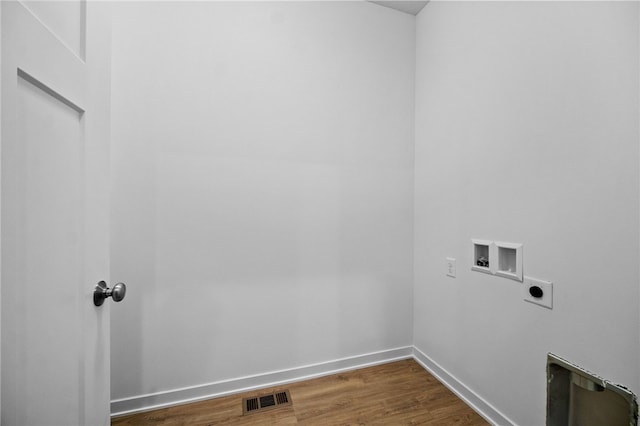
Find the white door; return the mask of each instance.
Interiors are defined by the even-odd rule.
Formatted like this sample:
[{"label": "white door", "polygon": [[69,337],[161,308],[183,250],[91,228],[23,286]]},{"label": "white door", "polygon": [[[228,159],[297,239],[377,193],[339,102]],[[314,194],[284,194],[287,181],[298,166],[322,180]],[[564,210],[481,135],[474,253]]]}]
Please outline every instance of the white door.
[{"label": "white door", "polygon": [[99,280],[109,280],[108,218],[109,94],[109,30],[108,3],[76,1],[0,1],[2,43],[1,48],[1,261],[0,295],[1,299],[1,425],[109,425],[109,300],[101,308],[93,305],[93,289]]}]

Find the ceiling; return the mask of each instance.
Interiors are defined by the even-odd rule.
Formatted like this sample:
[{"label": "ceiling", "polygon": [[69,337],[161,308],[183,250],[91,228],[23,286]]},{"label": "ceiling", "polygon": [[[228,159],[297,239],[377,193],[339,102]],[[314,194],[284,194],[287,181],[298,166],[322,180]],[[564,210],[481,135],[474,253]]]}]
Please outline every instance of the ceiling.
[{"label": "ceiling", "polygon": [[407,0],[395,0],[379,1],[367,0],[376,4],[398,10],[399,11],[413,15],[416,15],[429,1]]}]

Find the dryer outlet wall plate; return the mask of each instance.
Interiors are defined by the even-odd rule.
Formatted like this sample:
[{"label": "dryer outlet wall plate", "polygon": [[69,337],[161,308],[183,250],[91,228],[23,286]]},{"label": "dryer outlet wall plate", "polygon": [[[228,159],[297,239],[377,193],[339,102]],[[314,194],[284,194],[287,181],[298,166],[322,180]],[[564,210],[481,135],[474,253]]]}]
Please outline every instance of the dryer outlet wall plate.
[{"label": "dryer outlet wall plate", "polygon": [[523,299],[528,302],[536,304],[552,310],[553,304],[553,283],[551,282],[534,278],[525,276],[523,282]]}]

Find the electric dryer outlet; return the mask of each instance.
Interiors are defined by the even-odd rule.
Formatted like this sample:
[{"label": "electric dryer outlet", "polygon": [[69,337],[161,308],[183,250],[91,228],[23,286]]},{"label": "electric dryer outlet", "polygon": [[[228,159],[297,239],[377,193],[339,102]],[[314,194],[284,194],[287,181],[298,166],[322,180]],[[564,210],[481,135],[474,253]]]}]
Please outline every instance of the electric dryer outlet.
[{"label": "electric dryer outlet", "polygon": [[551,282],[525,276],[523,282],[523,299],[528,302],[532,303],[551,309],[553,305],[553,283]]}]

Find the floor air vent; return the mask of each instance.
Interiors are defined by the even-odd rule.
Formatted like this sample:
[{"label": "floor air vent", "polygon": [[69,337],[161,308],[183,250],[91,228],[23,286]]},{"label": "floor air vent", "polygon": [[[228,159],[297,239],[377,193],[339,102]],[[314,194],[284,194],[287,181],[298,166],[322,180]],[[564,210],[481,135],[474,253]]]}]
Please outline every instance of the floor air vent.
[{"label": "floor air vent", "polygon": [[291,398],[288,390],[284,390],[269,394],[246,398],[243,399],[243,415],[251,414],[257,412],[261,412],[270,409],[276,408],[280,406],[291,404]]}]

